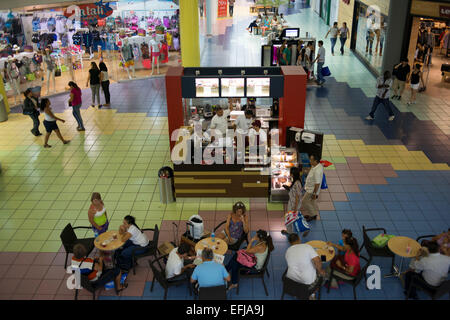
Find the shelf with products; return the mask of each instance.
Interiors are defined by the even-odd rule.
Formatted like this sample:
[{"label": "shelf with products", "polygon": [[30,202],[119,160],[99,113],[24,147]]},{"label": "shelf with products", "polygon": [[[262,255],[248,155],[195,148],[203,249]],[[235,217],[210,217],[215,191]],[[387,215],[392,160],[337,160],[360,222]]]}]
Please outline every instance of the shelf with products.
[{"label": "shelf with products", "polygon": [[270,202],[283,202],[288,200],[288,191],[282,186],[290,181],[290,168],[298,166],[298,157],[297,150],[294,148],[281,147],[277,150],[272,150],[271,161],[271,183]]}]

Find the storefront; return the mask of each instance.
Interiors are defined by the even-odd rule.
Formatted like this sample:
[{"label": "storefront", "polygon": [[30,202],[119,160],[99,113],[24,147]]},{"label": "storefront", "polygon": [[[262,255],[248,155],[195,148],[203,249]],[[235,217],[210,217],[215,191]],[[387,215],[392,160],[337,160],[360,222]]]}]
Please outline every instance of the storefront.
[{"label": "storefront", "polygon": [[[167,102],[169,129],[172,157],[174,164],[175,190],[177,197],[238,197],[244,195],[250,197],[270,197],[274,202],[285,198],[287,194],[282,185],[288,180],[290,167],[299,165],[302,158],[301,154],[302,150],[297,147],[295,133],[300,131],[298,136],[307,135],[302,129],[304,125],[306,90],[306,75],[302,67],[290,66],[289,67],[219,68],[169,68],[166,78]],[[258,119],[261,123],[258,141],[265,142],[254,146],[250,128],[248,133],[231,129],[232,122],[244,114],[244,109],[253,111],[253,121]],[[214,112],[221,108],[230,110],[230,120],[227,124],[228,130],[227,135],[218,137],[212,143],[210,125]],[[321,152],[322,134],[315,134],[309,147]],[[265,152],[260,152],[263,144]],[[207,158],[211,153],[214,158]],[[258,150],[253,153],[254,147]]]},{"label": "storefront", "polygon": [[323,20],[327,25],[333,25],[333,23],[338,21],[339,7],[339,1],[341,0],[314,0],[313,6],[314,10]]},{"label": "storefront", "polygon": [[[179,6],[172,1],[130,1],[122,0],[113,2],[105,1],[76,5],[65,4],[67,7],[54,7],[48,6],[44,9],[37,10],[33,7],[16,9],[11,12],[0,13],[0,25],[4,26],[0,39],[0,70],[2,74],[4,86],[11,104],[16,105],[22,101],[22,92],[31,87],[36,89],[37,94],[44,95],[65,91],[68,81],[76,81],[80,86],[84,86],[91,62],[103,62],[107,65],[110,79],[116,81],[134,79],[166,74],[168,67],[181,65],[179,21]],[[50,48],[49,58],[45,57],[45,48]]]}]

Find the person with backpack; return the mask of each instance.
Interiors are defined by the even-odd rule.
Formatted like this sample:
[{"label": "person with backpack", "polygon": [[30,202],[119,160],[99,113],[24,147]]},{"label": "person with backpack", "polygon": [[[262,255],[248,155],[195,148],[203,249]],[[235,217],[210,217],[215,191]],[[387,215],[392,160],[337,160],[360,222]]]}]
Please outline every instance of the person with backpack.
[{"label": "person with backpack", "polygon": [[392,83],[391,74],[389,71],[385,71],[384,74],[377,79],[376,88],[377,86],[377,93],[374,100],[371,111],[365,119],[368,120],[374,120],[375,111],[380,103],[384,105],[389,114],[388,120],[390,121],[394,120],[395,117],[391,107],[390,108],[390,103],[389,99],[390,95],[390,90]]},{"label": "person with backpack", "polygon": [[70,94],[70,98],[68,102],[70,104],[68,105],[72,107],[72,113],[78,124],[77,130],[80,131],[85,131],[85,130],[82,119],[80,110],[82,103],[81,95],[82,95],[81,89],[78,86],[75,82],[71,81],[67,84],[71,89]]},{"label": "person with backpack", "polygon": [[28,88],[24,93],[25,99],[23,105],[23,113],[24,115],[28,115],[33,121],[33,128],[30,130],[33,135],[38,136],[42,135],[39,130],[40,121],[39,120],[39,116],[40,114],[38,110],[38,99],[34,97],[30,88]]}]

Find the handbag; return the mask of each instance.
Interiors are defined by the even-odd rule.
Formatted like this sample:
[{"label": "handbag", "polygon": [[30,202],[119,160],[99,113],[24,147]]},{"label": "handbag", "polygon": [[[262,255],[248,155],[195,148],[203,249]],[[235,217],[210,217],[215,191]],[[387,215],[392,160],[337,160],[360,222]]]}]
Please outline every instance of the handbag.
[{"label": "handbag", "polygon": [[256,258],[254,254],[247,253],[245,250],[242,249],[237,252],[237,262],[246,267],[251,268],[255,266],[256,264]]},{"label": "handbag", "polygon": [[330,70],[329,70],[328,66],[324,66],[326,67],[323,67],[321,71],[322,75],[322,76],[326,77],[324,76],[330,76],[331,74]]},{"label": "handbag", "polygon": [[60,77],[61,75],[61,69],[59,68],[58,67],[55,71],[55,77]]},{"label": "handbag", "polygon": [[374,247],[381,248],[385,247],[390,239],[396,236],[394,235],[380,234],[373,238],[372,240],[372,244]]},{"label": "handbag", "polygon": [[299,217],[299,213],[296,211],[288,211],[285,215],[285,225],[287,226],[296,221]]}]

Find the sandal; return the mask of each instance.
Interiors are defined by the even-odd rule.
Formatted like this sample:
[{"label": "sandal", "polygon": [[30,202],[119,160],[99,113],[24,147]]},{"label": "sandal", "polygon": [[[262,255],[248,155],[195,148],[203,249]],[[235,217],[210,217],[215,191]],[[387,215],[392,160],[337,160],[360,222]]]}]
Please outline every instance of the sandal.
[{"label": "sandal", "polygon": [[228,287],[227,291],[229,291],[233,289],[238,287],[238,284],[232,284],[232,285]]},{"label": "sandal", "polygon": [[121,292],[128,287],[128,283],[124,283],[122,288],[118,290],[116,288],[116,293],[118,296],[120,292]]},{"label": "sandal", "polygon": [[71,141],[69,140],[67,140],[63,142],[63,144],[67,144]]},{"label": "sandal", "polygon": [[44,148],[51,148],[51,145],[46,144],[45,143]]}]

